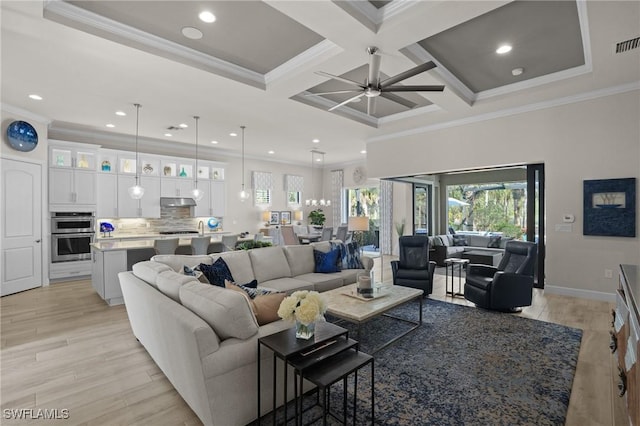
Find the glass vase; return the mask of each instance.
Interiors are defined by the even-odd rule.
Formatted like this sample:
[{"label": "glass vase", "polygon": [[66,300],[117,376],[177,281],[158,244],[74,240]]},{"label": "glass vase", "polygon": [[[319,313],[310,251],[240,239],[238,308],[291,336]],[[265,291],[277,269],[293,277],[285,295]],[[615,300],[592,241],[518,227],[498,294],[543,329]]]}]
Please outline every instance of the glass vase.
[{"label": "glass vase", "polygon": [[307,325],[304,324],[299,321],[296,321],[296,338],[303,339],[309,339],[314,336],[315,326],[315,322],[313,322]]}]

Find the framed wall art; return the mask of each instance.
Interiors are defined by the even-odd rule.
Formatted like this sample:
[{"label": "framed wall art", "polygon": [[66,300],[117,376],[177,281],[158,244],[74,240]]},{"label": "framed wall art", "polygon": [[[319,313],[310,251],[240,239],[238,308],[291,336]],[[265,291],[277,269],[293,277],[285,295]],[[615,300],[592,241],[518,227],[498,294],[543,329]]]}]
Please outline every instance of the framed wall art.
[{"label": "framed wall art", "polygon": [[279,225],[280,223],[280,212],[276,211],[272,211],[271,214],[269,223],[272,225]]},{"label": "framed wall art", "polygon": [[281,213],[280,211],[281,217],[281,224],[286,225],[290,225],[291,223],[291,212],[289,211],[282,211]]},{"label": "framed wall art", "polygon": [[636,237],[636,178],[622,178],[618,179],[584,180],[583,187],[584,196],[583,203],[583,211],[584,215],[583,230],[583,235],[632,237]]}]

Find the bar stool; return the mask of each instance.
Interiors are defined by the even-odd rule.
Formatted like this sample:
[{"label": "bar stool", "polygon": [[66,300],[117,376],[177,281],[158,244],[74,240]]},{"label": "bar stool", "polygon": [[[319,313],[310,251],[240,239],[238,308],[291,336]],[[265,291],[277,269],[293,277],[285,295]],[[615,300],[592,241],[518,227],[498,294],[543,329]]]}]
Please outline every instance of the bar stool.
[{"label": "bar stool", "polygon": [[157,254],[174,254],[178,246],[179,242],[179,238],[171,238],[169,239],[159,239],[154,241],[154,248]]},{"label": "bar stool", "polygon": [[230,251],[234,251],[237,243],[238,241],[238,236],[237,234],[235,235],[226,235],[222,236],[221,243],[222,241],[222,250],[223,252]]},{"label": "bar stool", "polygon": [[193,237],[191,240],[191,247],[192,255],[206,255],[209,244],[211,240],[211,236],[204,236],[202,237]]}]

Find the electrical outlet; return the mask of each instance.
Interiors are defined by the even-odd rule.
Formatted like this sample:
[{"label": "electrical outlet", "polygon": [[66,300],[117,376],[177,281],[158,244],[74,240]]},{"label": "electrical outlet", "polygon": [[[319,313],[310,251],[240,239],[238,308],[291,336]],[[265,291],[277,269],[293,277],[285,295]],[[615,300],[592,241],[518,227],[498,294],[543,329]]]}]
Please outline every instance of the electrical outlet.
[{"label": "electrical outlet", "polygon": [[612,270],[610,269],[605,269],[604,274],[605,278],[612,278]]}]

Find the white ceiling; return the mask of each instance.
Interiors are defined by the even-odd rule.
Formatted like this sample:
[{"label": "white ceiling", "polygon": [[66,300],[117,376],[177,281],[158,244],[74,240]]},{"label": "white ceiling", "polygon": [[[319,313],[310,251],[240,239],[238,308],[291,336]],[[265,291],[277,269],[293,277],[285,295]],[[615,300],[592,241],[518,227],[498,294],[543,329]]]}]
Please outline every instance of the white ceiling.
[{"label": "white ceiling", "polygon": [[[56,1],[2,1],[2,103],[50,119],[52,128],[94,133],[134,134],[135,130],[135,103],[141,103],[140,135],[147,138],[194,144],[193,115],[200,116],[199,143],[211,145],[210,140],[219,140],[216,150],[226,155],[239,155],[241,140],[228,134],[246,124],[246,155],[308,164],[312,147],[326,152],[325,165],[364,161],[367,142],[483,117],[493,117],[533,106],[541,107],[591,94],[614,92],[640,83],[640,49],[615,54],[616,43],[640,36],[640,1],[524,2],[486,1],[282,1],[155,1],[67,2]],[[381,49],[381,73],[390,77],[431,59],[439,66],[402,83],[447,86],[442,93],[402,93],[416,108],[381,102],[376,116],[366,116],[366,102],[325,111],[346,98],[339,96],[302,96],[306,93],[340,89],[340,84],[314,73],[322,71],[360,81],[366,75],[369,45]],[[205,36],[196,42],[180,35],[183,26],[196,26]],[[196,14],[204,8],[213,11],[219,19],[213,24],[200,23]],[[495,52],[497,41],[510,41],[515,49],[501,58]],[[166,128],[182,123],[190,126],[165,137]],[[526,70],[519,78],[510,73],[516,65]],[[43,96],[42,102],[27,98],[33,92]],[[126,117],[115,116],[117,110],[128,112]]]}]

